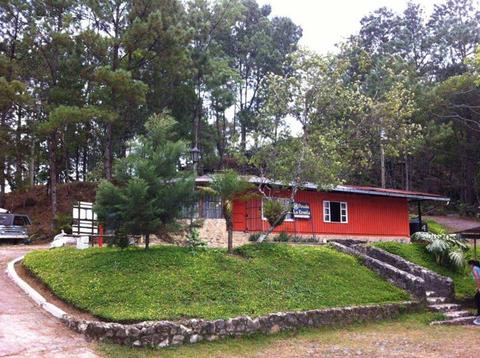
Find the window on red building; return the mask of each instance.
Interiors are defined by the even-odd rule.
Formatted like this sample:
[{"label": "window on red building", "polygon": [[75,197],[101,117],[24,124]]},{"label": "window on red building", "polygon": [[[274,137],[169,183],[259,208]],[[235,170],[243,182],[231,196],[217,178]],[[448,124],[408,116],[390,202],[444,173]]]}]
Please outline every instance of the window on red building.
[{"label": "window on red building", "polygon": [[346,202],[323,201],[324,218],[324,222],[329,222],[348,223],[348,206]]}]

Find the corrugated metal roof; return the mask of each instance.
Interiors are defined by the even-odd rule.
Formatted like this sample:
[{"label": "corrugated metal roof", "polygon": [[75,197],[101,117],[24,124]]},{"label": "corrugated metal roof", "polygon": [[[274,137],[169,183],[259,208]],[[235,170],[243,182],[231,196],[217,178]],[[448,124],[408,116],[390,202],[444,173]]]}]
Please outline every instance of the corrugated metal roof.
[{"label": "corrugated metal roof", "polygon": [[[372,195],[381,196],[406,198],[413,201],[422,201],[424,200],[449,202],[450,198],[435,194],[421,192],[392,189],[387,189],[375,187],[363,186],[340,185],[326,189],[322,189],[312,183],[307,183],[301,186],[303,189],[312,190],[358,194],[363,195]],[[282,182],[269,180],[269,179],[256,176],[245,176],[245,179],[249,181],[250,183],[259,185],[262,184],[283,187],[290,187],[293,185],[284,185]],[[204,175],[196,178],[196,183],[208,183],[212,181],[212,175]]]}]

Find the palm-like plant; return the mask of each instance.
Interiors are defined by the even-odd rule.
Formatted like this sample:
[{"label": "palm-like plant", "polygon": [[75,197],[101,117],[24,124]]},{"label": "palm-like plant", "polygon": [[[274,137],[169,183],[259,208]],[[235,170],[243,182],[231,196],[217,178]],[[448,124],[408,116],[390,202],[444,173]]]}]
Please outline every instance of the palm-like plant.
[{"label": "palm-like plant", "polygon": [[218,196],[220,197],[223,213],[226,223],[226,227],[228,234],[228,251],[230,254],[233,250],[233,220],[232,215],[233,205],[233,201],[237,199],[241,199],[245,200],[252,195],[248,193],[255,187],[253,185],[243,179],[233,170],[226,170],[225,172],[213,175],[213,180],[210,186],[201,188],[199,189],[204,193]]},{"label": "palm-like plant", "polygon": [[426,247],[427,251],[433,254],[437,263],[446,266],[451,266],[457,269],[462,269],[465,265],[465,252],[469,249],[466,241],[452,234],[435,234],[428,232],[418,232],[412,235],[412,241],[426,243]]}]

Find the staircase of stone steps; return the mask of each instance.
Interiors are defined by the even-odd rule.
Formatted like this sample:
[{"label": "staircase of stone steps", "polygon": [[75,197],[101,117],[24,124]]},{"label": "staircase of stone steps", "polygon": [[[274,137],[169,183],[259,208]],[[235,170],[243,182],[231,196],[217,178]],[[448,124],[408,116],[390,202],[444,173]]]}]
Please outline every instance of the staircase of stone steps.
[{"label": "staircase of stone steps", "polygon": [[452,302],[455,298],[454,281],[450,278],[442,276],[421,266],[415,264],[395,255],[370,245],[348,240],[336,240],[329,243],[337,250],[350,255],[361,258],[364,265],[394,284],[410,293],[414,298],[423,302],[426,300],[427,306],[431,311],[444,313],[445,319],[441,321],[432,322],[431,325],[462,325],[473,324],[475,317],[469,311],[462,309],[461,305]]},{"label": "staircase of stone steps", "polygon": [[477,317],[472,316],[471,312],[462,309],[460,304],[446,302],[449,300],[445,297],[440,296],[434,291],[426,291],[427,301],[427,306],[429,310],[442,313],[445,317],[445,320],[431,322],[430,325],[464,325],[473,324],[473,320]]}]

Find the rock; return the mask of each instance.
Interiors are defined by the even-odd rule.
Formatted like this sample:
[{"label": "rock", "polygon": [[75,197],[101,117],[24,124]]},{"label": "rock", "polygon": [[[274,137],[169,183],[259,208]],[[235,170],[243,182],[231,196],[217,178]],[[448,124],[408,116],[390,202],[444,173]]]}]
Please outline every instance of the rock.
[{"label": "rock", "polygon": [[185,338],[183,335],[177,335],[173,336],[171,344],[174,345],[178,345],[184,342]]},{"label": "rock", "polygon": [[195,334],[191,336],[189,341],[193,344],[194,343],[196,343],[202,340],[203,337],[197,334]]},{"label": "rock", "polygon": [[270,328],[270,333],[274,334],[279,332],[281,330],[279,325],[276,324],[274,325]]},{"label": "rock", "polygon": [[135,327],[129,327],[128,329],[127,327],[126,334],[129,336],[134,337],[138,337],[140,334],[140,330]]},{"label": "rock", "polygon": [[159,343],[157,347],[160,348],[168,347],[170,344],[170,342],[168,338],[164,340]]}]

